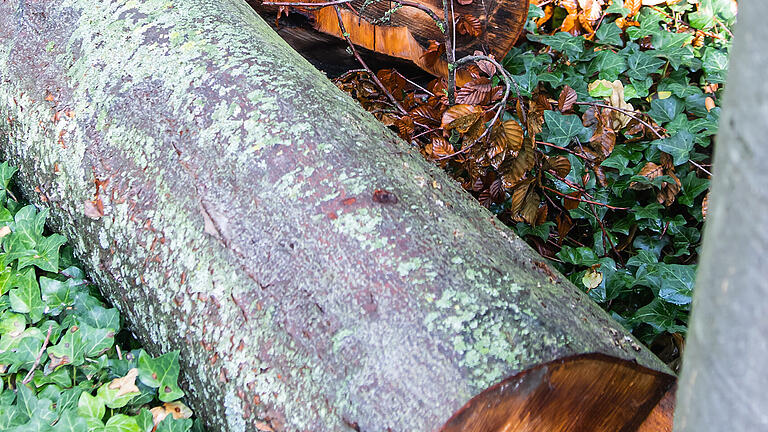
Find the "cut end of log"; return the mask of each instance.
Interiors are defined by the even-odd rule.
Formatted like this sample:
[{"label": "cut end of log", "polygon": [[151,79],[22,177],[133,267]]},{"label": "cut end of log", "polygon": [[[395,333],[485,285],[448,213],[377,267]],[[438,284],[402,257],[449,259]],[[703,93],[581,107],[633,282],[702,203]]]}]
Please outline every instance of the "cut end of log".
[{"label": "cut end of log", "polygon": [[627,361],[600,354],[585,354],[558,360],[530,368],[491,387],[472,399],[449,419],[440,432],[584,432],[607,431],[626,432],[671,431],[674,406],[674,377]]},{"label": "cut end of log", "polygon": [[[343,7],[340,12],[347,35],[354,44],[378,53],[407,60],[433,75],[446,76],[448,72],[447,62],[442,58],[437,59],[427,54],[431,41],[442,43],[445,37],[436,21],[445,19],[441,0],[417,0],[413,2],[419,6],[398,6],[397,2],[387,1],[369,3],[362,0],[354,0],[349,3],[349,8]],[[452,8],[454,18],[458,24],[455,37],[457,59],[478,51],[493,55],[500,61],[513,46],[524,28],[529,6],[529,0],[474,0],[465,5],[455,1]],[[318,9],[297,9],[311,19],[316,30],[343,39],[336,13],[332,6]],[[310,0],[306,3],[318,3],[323,0]],[[470,29],[477,34],[467,33],[466,29]],[[266,10],[263,6],[257,9]]]}]

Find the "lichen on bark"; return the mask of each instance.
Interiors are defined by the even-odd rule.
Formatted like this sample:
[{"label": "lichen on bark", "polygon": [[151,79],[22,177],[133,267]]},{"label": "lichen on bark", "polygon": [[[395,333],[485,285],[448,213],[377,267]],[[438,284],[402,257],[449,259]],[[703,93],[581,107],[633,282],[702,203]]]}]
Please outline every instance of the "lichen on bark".
[{"label": "lichen on bark", "polygon": [[[539,270],[535,253],[436,167],[378,123],[285,44],[244,2],[233,0],[122,1],[48,0],[0,3],[0,129],[3,133],[2,156],[21,167],[20,182],[31,201],[51,209],[53,224],[75,242],[79,254],[107,296],[127,318],[137,335],[154,353],[180,348],[186,388],[208,424],[218,430],[255,430],[260,423],[277,430],[434,430],[475,393],[532,364],[571,354],[597,351],[632,359],[659,370],[665,367],[568,281]],[[101,200],[105,215],[93,220],[84,214],[85,201]],[[399,197],[396,204],[376,203],[371,194],[383,188]]]}]

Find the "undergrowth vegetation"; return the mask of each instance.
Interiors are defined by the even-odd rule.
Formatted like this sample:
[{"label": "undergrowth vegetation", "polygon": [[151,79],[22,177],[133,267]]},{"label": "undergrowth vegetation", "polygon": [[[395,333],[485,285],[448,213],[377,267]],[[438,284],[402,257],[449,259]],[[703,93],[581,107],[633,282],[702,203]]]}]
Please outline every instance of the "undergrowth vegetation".
[{"label": "undergrowth vegetation", "polygon": [[121,321],[118,311],[105,305],[96,288],[78,267],[63,236],[55,233],[48,235],[44,232],[47,210],[39,211],[33,206],[19,203],[9,189],[9,183],[16,170],[4,162],[0,167],[0,237],[3,241],[0,256],[0,430],[16,432],[78,432],[87,431],[110,432],[181,432],[191,430],[203,431],[199,421],[190,419],[193,412],[179,400],[184,394],[177,384],[179,372],[178,351],[154,358],[138,347],[125,330],[121,331]]},{"label": "undergrowth vegetation", "polygon": [[[671,364],[678,361],[686,328],[703,225],[706,214],[712,146],[720,114],[720,103],[737,4],[735,0],[533,0],[524,36],[500,64],[481,59],[458,71],[460,86],[454,97],[445,80],[435,80],[422,88],[392,69],[376,73],[390,95],[383,95],[364,72],[349,73],[337,79],[337,84],[444,169],[586,293]],[[428,53],[435,62],[446,49],[434,40]],[[392,96],[406,110],[404,115],[393,108],[387,97]],[[503,73],[512,81],[507,90]]]}]

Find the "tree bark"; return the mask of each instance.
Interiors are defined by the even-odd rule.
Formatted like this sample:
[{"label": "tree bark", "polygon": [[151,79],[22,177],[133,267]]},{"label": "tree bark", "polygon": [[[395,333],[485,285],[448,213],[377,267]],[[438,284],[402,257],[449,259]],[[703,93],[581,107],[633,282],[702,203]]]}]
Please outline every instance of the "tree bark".
[{"label": "tree bark", "polygon": [[739,22],[736,26],[715,157],[711,197],[704,235],[704,244],[698,272],[675,416],[675,431],[768,431],[768,338],[768,281],[765,274],[768,245],[768,214],[766,210],[768,175],[765,165],[768,149],[765,144],[765,132],[768,116],[768,84],[765,79],[768,61],[764,46],[768,33],[760,18],[768,11],[768,5],[759,0],[742,0],[739,4]]},{"label": "tree bark", "polygon": [[23,193],[35,204],[51,208],[52,225],[72,239],[88,271],[152,353],[180,349],[185,386],[194,408],[214,430],[338,431],[434,431],[473,396],[502,379],[535,364],[573,354],[595,352],[631,359],[652,369],[665,370],[665,366],[574,286],[546,266],[541,258],[452,181],[374,119],[287,46],[245,3],[239,0],[149,0],[145,1],[25,0],[0,2],[0,147],[2,156],[18,166]]}]

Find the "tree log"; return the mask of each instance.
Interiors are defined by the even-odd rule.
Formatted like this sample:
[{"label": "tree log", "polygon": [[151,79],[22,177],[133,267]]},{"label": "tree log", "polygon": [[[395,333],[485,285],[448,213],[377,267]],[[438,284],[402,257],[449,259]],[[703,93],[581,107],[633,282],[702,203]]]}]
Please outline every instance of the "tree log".
[{"label": "tree log", "polygon": [[139,1],[77,0],[0,1],[0,155],[20,167],[21,190],[34,204],[50,208],[52,226],[73,240],[83,263],[147,348],[155,354],[179,348],[185,387],[194,408],[214,431],[429,431],[438,429],[467,401],[503,379],[539,363],[575,354],[597,352],[632,360],[650,369],[666,371],[665,366],[577,288],[556,272],[443,173],[358,106],[284,43],[243,0],[153,0]]},{"label": "tree log", "polygon": [[759,22],[768,10],[768,5],[760,0],[742,0],[732,49],[715,156],[711,196],[692,306],[692,312],[683,363],[677,410],[675,414],[675,431],[683,432],[736,431],[768,431],[768,366],[768,281],[765,274],[768,239],[765,228],[768,221],[766,184],[768,180],[768,172],[765,168],[765,131],[768,115],[768,85],[765,80],[768,59],[764,47],[768,29]]},{"label": "tree log", "polygon": [[[445,20],[442,0],[413,0],[420,6],[430,11],[434,15],[412,6],[397,7],[396,3],[389,1],[369,2],[365,0],[354,0],[349,3],[352,9],[343,7],[340,12],[347,35],[354,44],[378,53],[410,61],[419,67],[437,76],[447,76],[449,66],[442,55],[433,60],[427,54],[431,42],[444,43],[445,36],[435,19]],[[479,51],[491,54],[501,61],[513,46],[524,27],[528,14],[529,0],[476,0],[463,4],[453,2],[450,9],[457,24],[457,31],[450,33],[455,45],[457,58]],[[300,10],[310,18],[315,29],[338,38],[343,38],[336,12],[333,6],[316,9],[294,8]],[[274,7],[255,6],[261,10],[274,10]],[[469,74],[460,74],[467,77],[460,79],[460,83],[469,80]],[[471,27],[474,35],[461,30]],[[309,0],[309,3],[318,3],[322,0]]]}]

